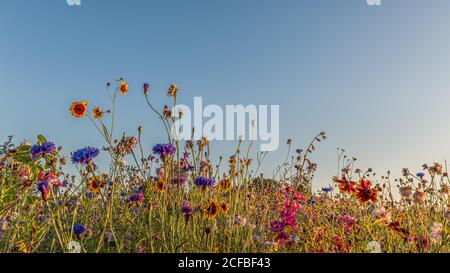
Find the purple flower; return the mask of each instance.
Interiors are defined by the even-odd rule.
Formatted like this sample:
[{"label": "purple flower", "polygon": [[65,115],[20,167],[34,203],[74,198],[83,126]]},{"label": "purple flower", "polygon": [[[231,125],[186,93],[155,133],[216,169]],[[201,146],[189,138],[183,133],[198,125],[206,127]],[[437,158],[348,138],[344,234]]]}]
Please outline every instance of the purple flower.
[{"label": "purple flower", "polygon": [[422,179],[425,175],[425,173],[424,172],[420,172],[416,174],[416,176]]},{"label": "purple flower", "polygon": [[150,88],[149,83],[144,83],[143,87],[144,89],[144,93],[147,94],[149,90],[149,86]]},{"label": "purple flower", "polygon": [[205,226],[204,231],[207,235],[211,234],[212,230],[212,228],[210,227],[206,227]]},{"label": "purple flower", "polygon": [[273,221],[270,225],[270,230],[276,233],[282,233],[284,231],[286,224],[284,222],[278,221]]},{"label": "purple flower", "polygon": [[323,187],[322,190],[323,192],[328,193],[332,191],[332,188],[330,187]]},{"label": "purple flower", "polygon": [[55,145],[53,142],[46,142],[41,145],[37,144],[32,146],[30,150],[31,155],[33,160],[34,160],[41,156],[45,156],[49,154],[51,154],[56,150]]},{"label": "purple flower", "polygon": [[72,162],[76,164],[87,164],[93,160],[94,158],[98,156],[100,152],[99,149],[92,147],[85,147],[83,148],[78,150],[73,153],[72,154]]},{"label": "purple flower", "polygon": [[86,230],[84,226],[85,225],[79,224],[75,224],[73,228],[73,230],[74,234],[78,236],[79,235],[85,232]]},{"label": "purple flower", "polygon": [[181,210],[185,217],[186,222],[188,222],[193,213],[193,209],[191,205],[188,203],[184,203],[182,207],[181,206]]},{"label": "purple flower", "polygon": [[152,150],[154,154],[156,154],[160,156],[162,158],[166,158],[164,157],[170,156],[174,154],[176,149],[175,148],[172,144],[158,144],[154,146]]},{"label": "purple flower", "polygon": [[130,196],[127,200],[129,202],[143,202],[145,198],[144,194],[140,192],[139,192],[137,193],[136,193]]},{"label": "purple flower", "polygon": [[181,178],[176,177],[172,179],[172,184],[179,185],[184,185],[186,183],[186,179],[183,175]]},{"label": "purple flower", "polygon": [[213,187],[215,183],[215,180],[213,178],[209,178],[202,176],[200,176],[196,178],[194,182],[197,187]]}]

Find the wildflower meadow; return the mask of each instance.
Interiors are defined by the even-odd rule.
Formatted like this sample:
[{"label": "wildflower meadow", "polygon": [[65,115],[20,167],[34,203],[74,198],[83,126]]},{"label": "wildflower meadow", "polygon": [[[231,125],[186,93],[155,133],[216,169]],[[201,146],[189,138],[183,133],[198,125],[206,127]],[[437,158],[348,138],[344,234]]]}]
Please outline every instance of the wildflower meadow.
[{"label": "wildflower meadow", "polygon": [[[253,159],[252,141],[240,141],[235,149],[215,162],[209,157],[213,146],[206,137],[193,141],[183,141],[176,138],[170,129],[177,118],[169,106],[154,105],[149,83],[143,84],[141,91],[150,112],[161,121],[162,126],[151,130],[162,130],[167,137],[154,145],[149,153],[142,148],[144,127],[138,127],[135,132],[115,132],[116,106],[129,91],[129,86],[123,78],[107,86],[112,103],[105,108],[95,105],[95,96],[66,106],[69,114],[87,126],[94,126],[105,143],[102,147],[85,146],[73,151],[68,151],[40,134],[34,140],[17,143],[11,136],[0,148],[0,252],[9,253],[355,253],[413,253],[450,252],[449,227],[450,216],[449,203],[450,184],[446,162],[425,164],[414,171],[404,168],[402,177],[394,177],[389,173],[380,176],[371,169],[359,168],[357,159],[338,149],[337,165],[340,172],[328,180],[332,186],[314,190],[315,175],[318,165],[311,159],[314,152],[328,136],[320,131],[305,149],[295,147],[292,140],[282,144],[289,146],[285,162],[274,163],[274,176],[266,177],[258,172],[267,152],[257,152]],[[173,83],[167,90],[167,104],[176,105],[178,96],[189,96]],[[108,164],[96,164],[100,157],[108,158]],[[69,165],[79,172],[73,173],[66,171]]]}]

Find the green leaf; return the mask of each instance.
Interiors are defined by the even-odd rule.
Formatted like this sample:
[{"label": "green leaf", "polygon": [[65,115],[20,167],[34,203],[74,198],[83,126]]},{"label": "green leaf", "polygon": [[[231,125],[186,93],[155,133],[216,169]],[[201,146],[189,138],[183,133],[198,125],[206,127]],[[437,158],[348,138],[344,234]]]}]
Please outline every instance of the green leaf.
[{"label": "green leaf", "polygon": [[32,160],[30,153],[30,146],[22,146],[18,148],[17,151],[14,156],[14,160],[26,164],[31,162]]},{"label": "green leaf", "polygon": [[46,138],[44,136],[40,135],[37,136],[38,144],[41,145],[46,142],[47,142]]}]

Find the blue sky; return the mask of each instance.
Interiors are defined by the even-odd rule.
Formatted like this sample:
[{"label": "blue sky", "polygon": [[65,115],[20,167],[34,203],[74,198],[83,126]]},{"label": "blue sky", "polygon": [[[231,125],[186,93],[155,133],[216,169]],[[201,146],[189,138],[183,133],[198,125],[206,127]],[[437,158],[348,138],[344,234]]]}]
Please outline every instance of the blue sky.
[{"label": "blue sky", "polygon": [[[181,103],[192,104],[194,96],[202,96],[205,104],[280,104],[281,148],[269,156],[263,170],[270,174],[276,162],[280,163],[285,155],[287,138],[293,138],[295,146],[305,146],[314,135],[324,129],[330,138],[319,147],[313,159],[319,163],[318,186],[326,185],[336,170],[336,147],[343,147],[352,155],[358,156],[361,168],[374,167],[379,173],[389,170],[399,177],[402,166],[417,170],[423,162],[442,161],[450,154],[449,110],[446,103],[450,98],[450,28],[450,2],[443,0],[382,0],[382,6],[368,6],[365,0],[279,0],[83,0],[80,7],[69,7],[64,0],[0,0],[0,47],[1,117],[0,136],[16,135],[16,140],[33,139],[36,134],[43,134],[63,147],[66,154],[81,146],[103,144],[89,122],[72,119],[67,109],[73,100],[89,100],[96,105],[107,106],[105,83],[123,75],[130,85],[130,94],[120,98],[118,109],[118,129],[133,134],[137,126],[143,125],[146,148],[165,139],[160,123],[145,109],[141,87],[143,82],[151,82],[154,102],[163,106],[166,102],[165,93],[170,82],[177,82],[182,90]],[[216,143],[216,154],[230,155],[234,143]]]}]

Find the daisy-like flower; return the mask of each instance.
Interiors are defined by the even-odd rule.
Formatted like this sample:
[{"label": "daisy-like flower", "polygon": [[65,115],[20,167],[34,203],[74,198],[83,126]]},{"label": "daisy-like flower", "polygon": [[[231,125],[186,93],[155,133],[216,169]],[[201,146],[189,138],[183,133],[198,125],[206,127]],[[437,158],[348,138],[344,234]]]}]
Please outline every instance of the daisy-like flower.
[{"label": "daisy-like flower", "polygon": [[70,111],[72,115],[73,116],[77,118],[83,118],[87,112],[87,105],[90,103],[87,101],[83,101],[85,102],[76,102],[72,103],[70,107]]},{"label": "daisy-like flower", "polygon": [[103,189],[104,185],[104,184],[99,177],[91,177],[88,181],[88,186],[89,190],[93,193],[99,193],[102,187]]},{"label": "daisy-like flower", "polygon": [[333,177],[333,181],[338,184],[340,192],[343,193],[347,193],[352,194],[356,192],[356,182],[350,181],[348,181],[345,177],[341,179],[336,178],[338,177]]},{"label": "daisy-like flower", "polygon": [[214,199],[211,199],[209,204],[208,205],[205,209],[204,211],[206,215],[207,215],[209,219],[212,219],[216,217],[219,211],[219,207],[217,203]]},{"label": "daisy-like flower", "polygon": [[97,106],[93,108],[92,113],[94,118],[100,120],[104,117],[105,112],[101,110],[102,109],[98,106]]},{"label": "daisy-like flower", "polygon": [[76,164],[89,164],[94,158],[98,156],[100,152],[99,149],[92,147],[85,147],[83,148],[78,150],[73,153],[71,158],[73,163]]},{"label": "daisy-like flower", "polygon": [[123,82],[125,81],[121,82],[120,89],[121,94],[125,95],[126,94],[127,94],[129,90],[128,91],[128,86],[127,82]]},{"label": "daisy-like flower", "polygon": [[378,197],[378,194],[376,190],[371,187],[371,181],[365,178],[362,178],[357,186],[356,196],[362,204],[369,201],[376,202]]}]

